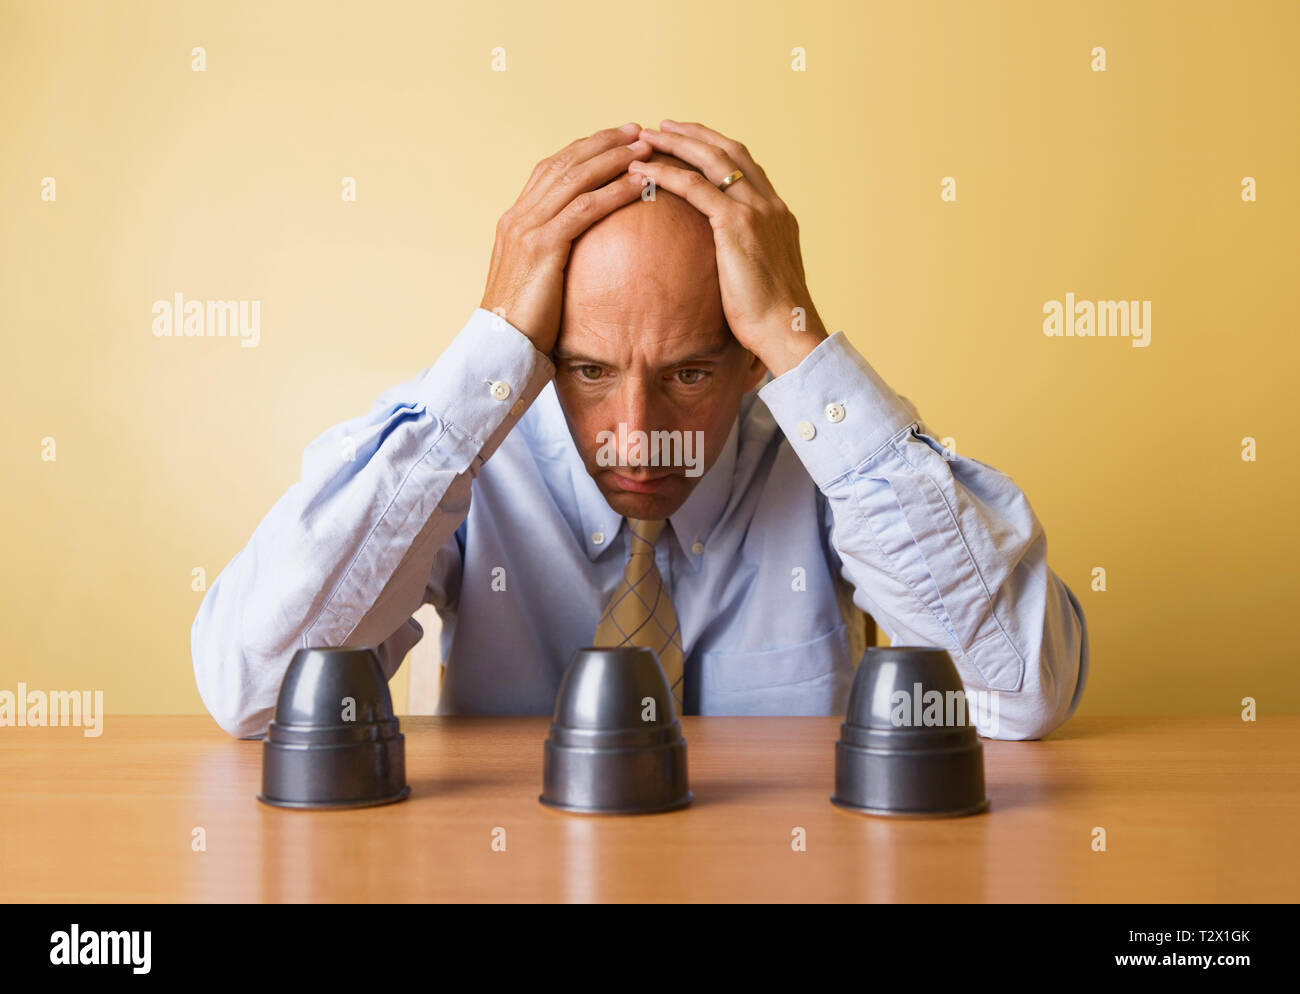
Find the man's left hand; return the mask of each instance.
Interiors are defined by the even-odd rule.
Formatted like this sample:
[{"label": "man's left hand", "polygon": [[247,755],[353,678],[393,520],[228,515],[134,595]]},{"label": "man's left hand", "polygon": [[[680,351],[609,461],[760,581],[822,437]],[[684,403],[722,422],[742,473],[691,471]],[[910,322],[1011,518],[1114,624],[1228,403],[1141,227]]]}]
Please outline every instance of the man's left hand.
[{"label": "man's left hand", "polygon": [[[663,130],[642,129],[638,135],[656,149],[699,167],[705,175],[659,162],[632,161],[627,168],[650,178],[657,185],[687,200],[710,220],[714,235],[723,311],[734,337],[777,377],[800,363],[827,335],[808,293],[799,243],[797,221],[744,145],[698,123],[680,123],[665,119],[661,123]],[[738,168],[744,176],[722,191],[716,185]],[[803,308],[802,329],[795,308]]]}]

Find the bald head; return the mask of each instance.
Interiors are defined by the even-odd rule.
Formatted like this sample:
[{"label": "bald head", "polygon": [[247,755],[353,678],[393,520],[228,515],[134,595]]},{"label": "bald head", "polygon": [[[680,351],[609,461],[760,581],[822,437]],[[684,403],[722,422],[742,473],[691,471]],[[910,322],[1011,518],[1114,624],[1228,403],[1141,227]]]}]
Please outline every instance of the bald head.
[{"label": "bald head", "polygon": [[[598,335],[655,330],[661,335],[708,334],[725,328],[719,290],[713,234],[709,220],[686,200],[658,186],[653,200],[637,199],[598,221],[574,241],[565,275],[564,306],[560,337],[577,322]],[[665,153],[655,153],[648,159],[698,172],[698,168]]]}]

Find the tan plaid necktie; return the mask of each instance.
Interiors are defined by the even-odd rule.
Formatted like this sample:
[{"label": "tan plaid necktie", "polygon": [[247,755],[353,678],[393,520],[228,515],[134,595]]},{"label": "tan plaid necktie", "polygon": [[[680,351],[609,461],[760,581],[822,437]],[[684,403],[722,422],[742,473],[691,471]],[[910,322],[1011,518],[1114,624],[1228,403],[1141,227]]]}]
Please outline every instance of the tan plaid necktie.
[{"label": "tan plaid necktie", "polygon": [[604,610],[593,640],[592,646],[638,646],[652,648],[658,655],[674,697],[678,714],[682,714],[683,674],[683,651],[678,620],[654,559],[654,545],[667,520],[644,520],[628,518],[630,552],[623,579],[616,588]]}]

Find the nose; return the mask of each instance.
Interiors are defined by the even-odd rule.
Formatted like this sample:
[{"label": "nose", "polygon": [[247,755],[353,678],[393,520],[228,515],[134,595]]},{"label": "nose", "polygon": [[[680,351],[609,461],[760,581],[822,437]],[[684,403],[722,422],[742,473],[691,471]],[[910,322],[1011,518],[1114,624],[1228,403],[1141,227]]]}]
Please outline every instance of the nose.
[{"label": "nose", "polygon": [[646,384],[634,377],[625,377],[620,384],[615,402],[615,411],[619,422],[625,427],[621,430],[617,424],[614,429],[617,433],[620,464],[629,469],[645,469],[645,475],[651,477],[662,475],[668,467],[652,465],[650,446],[651,432],[662,429],[660,401]]}]

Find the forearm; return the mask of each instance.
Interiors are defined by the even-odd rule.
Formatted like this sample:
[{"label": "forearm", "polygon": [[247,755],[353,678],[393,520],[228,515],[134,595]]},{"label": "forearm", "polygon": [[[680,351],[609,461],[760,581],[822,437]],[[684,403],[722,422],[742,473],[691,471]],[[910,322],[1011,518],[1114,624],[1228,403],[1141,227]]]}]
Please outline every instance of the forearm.
[{"label": "forearm", "polygon": [[759,391],[828,501],[826,522],[845,577],[856,587],[855,600],[898,641],[942,646],[951,653],[968,690],[997,691],[998,714],[980,730],[1001,738],[1037,738],[1061,723],[1072,711],[1086,671],[1086,634],[1082,612],[1066,587],[1046,565],[1046,537],[1025,496],[1009,477],[982,463],[947,452],[926,431],[915,409],[889,387],[839,332],[788,373]]},{"label": "forearm", "polygon": [[[453,535],[468,514],[473,477],[551,377],[554,368],[518,331],[478,310],[438,361],[417,377],[385,392],[366,414],[333,427],[314,440],[304,451],[301,478],[273,505],[244,548],[218,576],[204,597],[190,634],[196,678],[205,705],[224,729],[240,738],[261,734],[272,712],[281,679],[294,650],[307,645],[387,644],[392,669],[420,635],[407,621],[421,601],[439,556],[447,557]],[[491,384],[506,384],[510,394],[503,396]]]}]

